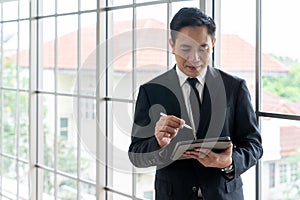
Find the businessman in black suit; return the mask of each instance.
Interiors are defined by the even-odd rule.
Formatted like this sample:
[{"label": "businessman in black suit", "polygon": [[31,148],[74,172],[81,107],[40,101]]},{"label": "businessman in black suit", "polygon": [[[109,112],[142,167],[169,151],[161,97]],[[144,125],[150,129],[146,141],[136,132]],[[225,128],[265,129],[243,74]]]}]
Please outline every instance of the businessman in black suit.
[{"label": "businessman in black suit", "polygon": [[[138,167],[156,166],[155,189],[156,200],[195,200],[199,199],[212,200],[243,200],[242,181],[240,175],[257,163],[263,153],[260,133],[257,126],[256,116],[251,105],[250,96],[244,80],[230,75],[209,65],[212,50],[216,41],[215,36],[216,27],[214,21],[197,8],[182,8],[173,18],[170,25],[171,33],[170,45],[176,60],[175,67],[140,87],[137,100],[132,131],[132,140],[129,150],[129,157],[132,163]],[[185,159],[173,161],[170,157],[171,152],[178,141],[191,140],[205,138],[221,137],[222,136],[230,136],[233,144],[223,152],[215,152],[198,148],[191,151],[186,151],[183,155]],[[193,130],[188,129],[182,125],[186,124],[192,125]],[[159,116],[162,111],[167,116]],[[190,101],[194,95],[195,99]]]}]

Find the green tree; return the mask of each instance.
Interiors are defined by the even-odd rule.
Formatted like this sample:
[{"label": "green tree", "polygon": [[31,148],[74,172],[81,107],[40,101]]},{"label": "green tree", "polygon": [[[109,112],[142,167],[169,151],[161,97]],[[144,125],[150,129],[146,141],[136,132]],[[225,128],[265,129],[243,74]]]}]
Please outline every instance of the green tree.
[{"label": "green tree", "polygon": [[267,76],[263,77],[262,84],[263,82],[263,88],[268,91],[274,94],[285,98],[293,102],[299,102],[300,100],[300,65],[298,62],[297,64],[293,64],[290,68],[288,74],[283,76]]},{"label": "green tree", "polygon": [[[17,82],[19,81],[23,88],[28,86],[29,82],[28,73],[29,69],[24,69],[23,73],[17,74],[18,68],[6,57],[6,65],[2,67],[2,88],[10,88],[8,89],[0,89],[0,113],[2,124],[0,131],[0,137],[3,153],[14,156],[18,153],[20,157],[29,159],[28,151],[29,149],[29,100],[29,92],[22,92],[16,91],[17,87]],[[57,164],[60,171],[73,175],[77,175],[77,148],[68,144],[67,139],[68,138],[58,137],[56,142],[58,148],[55,152],[53,143],[54,141],[54,133],[50,133],[49,124],[45,123],[43,128],[44,133],[43,133],[45,144],[43,145],[44,157],[44,165],[51,168],[54,164],[53,158],[55,153],[57,153]],[[44,186],[43,188],[45,193],[52,195],[55,187],[53,180],[53,174],[45,169],[43,176],[44,178],[44,183],[39,183]],[[16,174],[16,172],[12,173],[16,168],[14,159],[5,158],[0,166],[1,175],[12,174]],[[59,184],[59,188],[63,188],[66,186],[77,189],[77,184],[75,180],[67,179]],[[81,169],[89,170],[89,161],[85,158],[80,158]],[[43,110],[44,118],[48,113],[47,106],[43,106]],[[47,134],[53,136],[53,138],[46,138]],[[17,143],[19,146],[19,152],[17,152]],[[42,99],[42,101],[46,101],[46,99]],[[16,141],[18,137],[20,141]],[[40,97],[43,98],[42,94]]]},{"label": "green tree", "polygon": [[[25,92],[18,92],[13,90],[5,89],[1,89],[0,93],[1,97],[1,111],[2,127],[1,131],[2,151],[7,154],[14,156],[18,153],[22,158],[28,158],[28,137],[29,129],[28,100],[28,94]],[[9,88],[16,89],[18,80],[17,75],[17,68],[9,58],[5,58],[5,64],[2,68],[2,88]],[[10,170],[15,168],[13,160],[6,158],[3,163],[2,167],[3,169],[3,173],[9,172]],[[19,147],[19,152],[17,152],[17,144]],[[22,82],[26,80],[24,79]]]}]

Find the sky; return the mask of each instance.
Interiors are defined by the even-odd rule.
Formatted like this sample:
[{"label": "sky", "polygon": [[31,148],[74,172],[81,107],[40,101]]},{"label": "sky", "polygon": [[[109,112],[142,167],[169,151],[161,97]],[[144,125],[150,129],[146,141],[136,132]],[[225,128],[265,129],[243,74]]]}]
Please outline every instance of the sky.
[{"label": "sky", "polygon": [[[281,56],[287,56],[300,61],[300,29],[298,19],[300,19],[300,11],[299,13],[300,4],[300,0],[262,0],[262,49],[264,53],[272,53]],[[255,1],[251,0],[222,0],[222,31],[225,33],[232,33],[237,34],[247,41],[254,45],[255,43]],[[233,8],[232,5],[236,5]]]}]

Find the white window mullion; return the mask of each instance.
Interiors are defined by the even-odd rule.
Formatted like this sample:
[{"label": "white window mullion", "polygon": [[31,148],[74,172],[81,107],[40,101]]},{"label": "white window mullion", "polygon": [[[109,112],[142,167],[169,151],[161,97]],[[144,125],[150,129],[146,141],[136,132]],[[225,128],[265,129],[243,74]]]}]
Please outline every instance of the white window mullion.
[{"label": "white window mullion", "polygon": [[37,39],[38,37],[38,21],[33,18],[37,12],[37,7],[38,1],[31,1],[30,14],[30,34],[29,51],[30,55],[29,62],[29,170],[30,168],[29,175],[29,196],[31,200],[38,200],[38,180],[37,182],[38,174],[38,170],[36,167],[38,159],[37,157],[38,145],[37,139],[38,131],[38,109],[37,92],[36,94],[37,87],[38,67],[37,49],[39,42]]},{"label": "white window mullion", "polygon": [[102,25],[106,23],[106,13],[101,10],[105,5],[104,1],[98,0],[97,3],[97,10],[98,10],[97,14],[96,37],[96,81],[96,123],[97,121],[96,128],[96,200],[106,200],[106,192],[103,188],[106,186],[106,182],[107,174],[106,167],[102,161],[105,161],[106,153],[107,155],[106,148],[106,140],[105,136],[102,131],[106,130],[106,115],[105,117],[106,109],[106,105],[105,101],[99,101],[99,99],[103,99],[105,96],[105,87],[106,77],[100,79],[101,75],[104,70],[106,61],[106,52],[100,51],[106,48],[99,48],[103,46],[103,42],[105,41],[105,37],[106,27]]},{"label": "white window mullion", "polygon": [[217,41],[214,47],[214,56],[212,61],[211,59],[211,65],[216,67],[218,68],[222,67],[221,64],[221,42],[222,44],[221,37],[221,11],[222,1],[220,0],[214,0],[214,8],[210,8],[212,12],[212,9],[214,9],[214,15],[213,17],[217,27],[215,35],[216,41]]},{"label": "white window mullion", "polygon": [[[136,82],[136,48],[137,44],[136,40],[136,36],[137,18],[136,14],[137,10],[136,7],[133,7],[133,14],[132,31],[132,67],[133,65],[132,74],[132,90],[130,91],[134,91],[133,88],[135,88]],[[131,195],[135,197],[137,193],[136,187],[137,185],[137,174],[135,169],[132,165],[132,178],[133,176],[132,185],[132,193]],[[136,0],[133,0],[135,5],[136,1]],[[134,92],[133,94],[132,93],[134,99]]]},{"label": "white window mullion", "polygon": [[[54,51],[54,91],[55,95],[54,100],[54,119],[55,117],[54,124],[54,138],[53,142],[54,150],[54,199],[56,200],[57,198],[58,191],[57,178],[57,172],[58,158],[57,153],[58,155],[58,146],[57,148],[58,140],[58,130],[59,132],[58,123],[58,118],[59,120],[58,111],[57,89],[58,85],[57,83],[58,79],[57,77],[58,55],[58,20],[56,15],[55,17],[55,32]],[[58,0],[55,0],[55,14],[57,14],[57,8]]]},{"label": "white window mullion", "polygon": [[[79,94],[81,90],[80,85],[80,74],[79,76],[81,61],[81,16],[79,13],[78,18],[78,22],[77,47],[78,45],[77,52],[77,83],[75,91],[77,91],[77,97],[73,97],[76,98],[77,106],[77,110],[74,112],[77,112],[77,116],[78,116],[76,120],[77,120],[77,145],[77,200],[80,200],[81,193],[80,184],[79,180],[80,180],[81,175],[80,171],[81,167],[80,157],[81,159],[81,146],[80,142],[81,134],[81,124],[79,114],[79,108],[80,104],[79,99]],[[81,6],[81,0],[78,0],[78,9],[80,12]]]},{"label": "white window mullion", "polygon": [[[0,55],[1,59],[0,68],[0,85],[2,88],[3,84],[2,80],[3,72],[2,74],[3,64],[3,45],[0,45]],[[0,103],[1,109],[0,116],[0,120],[1,124],[5,124],[3,122],[3,94],[1,89],[0,91],[0,99],[1,97]],[[0,184],[1,194],[2,192],[2,184],[3,186],[2,179],[2,156],[0,156]],[[3,152],[2,141],[4,128],[5,127],[1,126],[0,135],[0,152]],[[3,23],[0,24],[1,28],[1,32],[0,36],[1,40],[1,44],[3,44]],[[3,5],[1,2],[0,6],[1,12],[1,22],[3,18]]]},{"label": "white window mullion", "polygon": [[16,85],[16,108],[15,119],[16,125],[15,123],[16,129],[16,154],[16,179],[17,183],[16,194],[17,199],[19,199],[20,195],[19,190],[20,192],[20,173],[19,175],[20,169],[19,160],[20,150],[19,146],[20,142],[20,127],[19,129],[20,123],[20,117],[19,119],[20,113],[20,97],[19,99],[20,91],[19,92],[20,84],[19,78],[20,66],[20,41],[20,1],[18,1],[18,11],[17,30],[17,51],[16,66],[17,70],[16,77],[17,82]]}]

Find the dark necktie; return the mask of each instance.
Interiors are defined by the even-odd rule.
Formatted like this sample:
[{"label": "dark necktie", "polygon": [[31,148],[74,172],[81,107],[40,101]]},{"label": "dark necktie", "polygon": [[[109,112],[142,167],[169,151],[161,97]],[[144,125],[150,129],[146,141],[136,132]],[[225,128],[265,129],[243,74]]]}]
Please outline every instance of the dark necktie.
[{"label": "dark necktie", "polygon": [[198,130],[200,122],[200,108],[201,106],[199,93],[196,87],[197,82],[198,84],[198,79],[196,78],[188,78],[187,80],[190,85],[192,89],[191,91],[190,89],[190,101],[191,107],[194,123],[196,134],[198,131],[196,130]]}]

